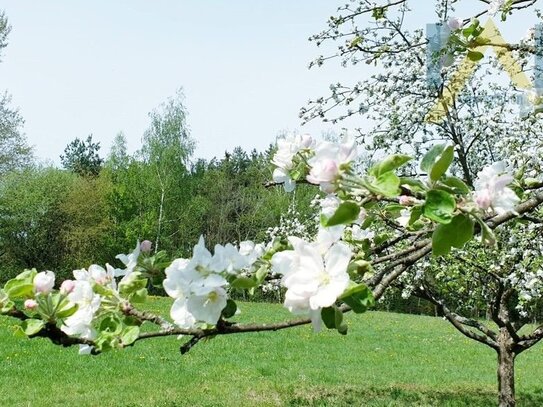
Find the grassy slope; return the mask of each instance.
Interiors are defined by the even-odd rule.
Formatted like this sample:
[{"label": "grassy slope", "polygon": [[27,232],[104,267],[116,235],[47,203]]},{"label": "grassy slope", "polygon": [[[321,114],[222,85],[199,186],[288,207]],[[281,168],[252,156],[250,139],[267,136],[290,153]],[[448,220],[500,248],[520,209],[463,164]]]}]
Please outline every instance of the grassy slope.
[{"label": "grassy slope", "polygon": [[[41,339],[19,340],[12,337],[7,327],[11,321],[0,318],[0,406],[38,406],[61,405],[96,406],[185,406],[317,405],[322,406],[359,405],[386,406],[415,405],[486,406],[495,404],[495,355],[490,349],[461,337],[447,322],[436,318],[372,312],[361,316],[349,316],[350,333],[344,337],[332,332],[313,334],[308,326],[275,333],[260,333],[217,338],[198,345],[183,357],[177,351],[179,343],[175,338],[160,338],[137,344],[134,348],[93,357],[79,357],[75,349],[61,349]],[[521,406],[543,405],[543,352],[539,345],[517,359],[517,389]],[[242,304],[241,321],[281,320],[289,315],[281,306],[265,304]],[[167,306],[165,300],[154,300],[150,307],[165,310]]]}]

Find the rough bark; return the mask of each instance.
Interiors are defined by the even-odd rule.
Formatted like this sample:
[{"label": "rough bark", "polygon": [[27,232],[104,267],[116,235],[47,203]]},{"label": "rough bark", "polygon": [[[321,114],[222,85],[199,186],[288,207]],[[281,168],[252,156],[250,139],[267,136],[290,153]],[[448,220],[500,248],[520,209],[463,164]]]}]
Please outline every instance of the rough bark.
[{"label": "rough bark", "polygon": [[501,328],[498,338],[499,349],[497,350],[498,356],[498,366],[497,373],[499,397],[499,407],[512,407],[516,406],[515,393],[514,363],[516,355],[512,348],[513,342],[506,328]]}]

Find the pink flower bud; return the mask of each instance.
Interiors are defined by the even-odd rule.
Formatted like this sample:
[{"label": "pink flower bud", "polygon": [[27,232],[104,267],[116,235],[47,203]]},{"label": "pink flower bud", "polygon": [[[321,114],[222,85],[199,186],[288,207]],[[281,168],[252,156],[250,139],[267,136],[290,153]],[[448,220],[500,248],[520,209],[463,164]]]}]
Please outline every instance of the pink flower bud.
[{"label": "pink flower bud", "polygon": [[412,197],[404,195],[403,195],[399,197],[399,204],[401,205],[408,206],[414,204],[414,200]]},{"label": "pink flower bud", "polygon": [[455,30],[463,28],[463,20],[457,17],[452,17],[448,22],[448,26],[451,30]]},{"label": "pink flower bud", "polygon": [[148,240],[145,240],[141,242],[140,247],[141,252],[149,254],[151,252],[152,248],[152,242]]},{"label": "pink flower bud", "polygon": [[95,279],[95,283],[102,286],[107,284],[110,280],[107,276],[100,276]]},{"label": "pink flower bud", "polygon": [[26,310],[32,311],[38,308],[38,303],[33,299],[28,299],[24,302],[24,306]]},{"label": "pink flower bud", "polygon": [[60,287],[60,292],[65,295],[72,293],[75,288],[75,282],[72,280],[64,280]]},{"label": "pink flower bud", "polygon": [[45,295],[50,293],[53,289],[55,281],[55,274],[50,271],[44,271],[39,273],[35,276],[33,281],[34,289],[35,293],[40,293]]},{"label": "pink flower bud", "polygon": [[476,203],[481,209],[486,210],[491,206],[492,202],[492,198],[488,189],[484,189],[475,193],[475,201]]}]

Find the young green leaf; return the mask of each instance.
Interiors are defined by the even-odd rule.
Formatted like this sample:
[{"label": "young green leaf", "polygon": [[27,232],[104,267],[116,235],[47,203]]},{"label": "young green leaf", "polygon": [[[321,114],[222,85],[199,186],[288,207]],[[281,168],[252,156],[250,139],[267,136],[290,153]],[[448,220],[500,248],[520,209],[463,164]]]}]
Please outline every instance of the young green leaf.
[{"label": "young green leaf", "polygon": [[439,223],[444,224],[450,223],[454,212],[456,208],[456,202],[454,197],[450,194],[444,191],[435,189],[428,191],[423,208],[423,213],[425,217]]},{"label": "young green leaf", "polygon": [[476,51],[468,51],[467,58],[474,62],[480,61],[483,57],[484,59],[484,54],[480,52]]},{"label": "young green leaf", "polygon": [[449,176],[442,180],[442,183],[452,189],[454,193],[461,195],[465,195],[469,194],[470,190],[466,183],[459,178],[453,176]]},{"label": "young green leaf", "polygon": [[435,182],[440,179],[442,175],[444,175],[447,170],[453,161],[454,159],[454,148],[455,147],[451,146],[446,147],[432,167],[430,171],[430,179]]},{"label": "young green leaf", "polygon": [[222,311],[222,316],[227,319],[233,317],[235,314],[237,310],[237,305],[234,300],[228,299],[225,307]]},{"label": "young green leaf", "polygon": [[123,329],[121,336],[121,341],[123,346],[127,346],[133,344],[137,339],[139,335],[140,331],[140,330],[139,326],[133,326],[128,326]]},{"label": "young green leaf", "polygon": [[452,247],[461,248],[469,241],[473,238],[474,230],[474,221],[468,216],[464,214],[460,214],[455,216],[450,223],[438,225],[432,236],[432,252],[434,256],[448,255]]},{"label": "young green leaf", "polygon": [[36,334],[41,331],[44,326],[45,326],[45,322],[43,320],[33,319],[30,319],[26,320],[21,323],[21,327],[24,332],[27,336],[31,336]]},{"label": "young green leaf", "polygon": [[421,170],[425,172],[430,173],[432,167],[436,161],[440,156],[445,148],[446,148],[446,144],[439,144],[441,145],[436,145],[431,148],[424,156],[421,162],[420,166]]},{"label": "young green leaf", "polygon": [[370,170],[370,174],[375,175],[373,176],[378,177],[383,174],[394,170],[400,167],[412,159],[412,157],[405,155],[400,154],[396,154],[390,156],[386,158],[381,162],[375,166]]},{"label": "young green leaf", "polygon": [[328,329],[334,329],[335,327],[335,307],[331,306],[333,307],[327,307],[322,309],[321,312],[321,317],[325,325]]},{"label": "young green leaf", "polygon": [[360,211],[360,206],[356,202],[350,201],[345,201],[339,205],[335,212],[326,222],[326,226],[333,226],[343,224],[349,224],[353,222],[358,218]]}]

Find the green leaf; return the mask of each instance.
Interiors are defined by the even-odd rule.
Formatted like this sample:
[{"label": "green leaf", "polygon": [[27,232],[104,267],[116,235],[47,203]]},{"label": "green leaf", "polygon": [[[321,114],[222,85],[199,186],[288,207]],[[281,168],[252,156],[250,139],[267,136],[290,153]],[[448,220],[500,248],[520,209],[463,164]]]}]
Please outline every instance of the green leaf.
[{"label": "green leaf", "polygon": [[343,300],[348,297],[365,292],[367,290],[367,286],[364,284],[356,284],[351,282],[351,284],[342,294],[338,299]]},{"label": "green leaf", "polygon": [[265,279],[267,276],[269,272],[268,267],[265,265],[263,265],[256,271],[255,276],[257,283],[257,284],[261,284]]},{"label": "green leaf", "polygon": [[421,170],[425,172],[430,173],[431,169],[436,161],[441,155],[443,151],[446,147],[446,144],[439,144],[441,145],[436,145],[431,148],[424,156],[421,162],[420,166]]},{"label": "green leaf", "polygon": [[36,269],[26,270],[18,275],[13,279],[7,281],[3,289],[10,299],[21,299],[33,297],[33,291],[34,289],[33,284],[33,280],[37,273]]},{"label": "green leaf", "polygon": [[[477,45],[479,46],[483,46],[488,44],[492,42],[490,38],[481,37],[477,36],[474,40],[473,42]],[[479,31],[477,35],[480,35]]]},{"label": "green leaf", "polygon": [[376,177],[378,177],[383,174],[394,170],[400,167],[411,160],[412,157],[405,155],[400,154],[396,154],[388,157],[378,164],[371,169],[370,168],[370,173]]},{"label": "green leaf", "polygon": [[419,180],[408,177],[400,177],[400,185],[405,185],[409,186],[412,191],[419,192],[424,191],[427,189],[423,182]]},{"label": "green leaf", "polygon": [[135,303],[143,303],[147,300],[148,291],[146,288],[142,288],[132,293],[128,298],[130,302]]},{"label": "green leaf", "polygon": [[386,7],[377,7],[373,9],[372,13],[372,17],[376,20],[377,20],[381,19],[385,17],[386,9]]},{"label": "green leaf", "polygon": [[19,339],[27,339],[27,335],[26,335],[24,330],[23,329],[20,325],[16,325],[13,329],[14,329],[13,333],[14,337],[18,338]]},{"label": "green leaf", "polygon": [[412,207],[409,223],[408,221],[408,226],[410,226],[417,222],[421,216],[423,212],[423,207],[419,205]]},{"label": "green leaf", "polygon": [[335,307],[331,306],[333,307],[327,307],[322,309],[321,312],[321,317],[325,325],[328,329],[334,329],[335,327]]},{"label": "green leaf", "polygon": [[362,37],[358,36],[357,36],[351,41],[350,46],[352,48],[353,48],[359,45],[362,41]]},{"label": "green leaf", "polygon": [[447,170],[453,161],[454,159],[454,146],[447,146],[441,154],[437,161],[435,162],[430,171],[430,179],[435,182],[440,179],[442,175],[444,175]]},{"label": "green leaf", "polygon": [[392,204],[388,204],[383,207],[383,211],[384,211],[388,213],[393,214],[395,215],[400,213],[406,207],[403,205],[398,204],[394,203],[390,203]]},{"label": "green leaf", "polygon": [[349,224],[357,220],[360,212],[360,206],[356,202],[352,201],[346,201],[341,203],[335,212],[327,221],[325,226],[332,226],[344,224]]},{"label": "green leaf", "polygon": [[254,287],[256,287],[257,283],[254,279],[247,277],[238,277],[231,282],[231,286],[234,288],[241,289],[248,289]]},{"label": "green leaf", "polygon": [[366,178],[362,180],[363,185],[371,192],[377,195],[382,195],[388,197],[394,197],[400,194],[400,179],[397,175],[392,172],[387,172],[374,179]]},{"label": "green leaf", "polygon": [[5,284],[4,289],[6,293],[10,299],[18,299],[32,297],[34,288],[33,284],[25,281],[24,280],[12,279]]},{"label": "green leaf", "polygon": [[456,208],[456,201],[452,195],[444,191],[434,189],[429,191],[428,191],[423,208],[423,213],[425,217],[439,223],[446,224],[451,222],[453,214]]},{"label": "green leaf", "polygon": [[34,335],[41,331],[41,329],[45,326],[45,322],[43,320],[33,319],[29,319],[27,320],[26,320],[21,323],[21,327],[26,336],[30,336]]},{"label": "green leaf", "polygon": [[447,255],[450,251],[452,247],[461,248],[469,241],[473,238],[474,230],[474,222],[468,215],[460,214],[455,216],[450,223],[438,225],[432,236],[432,252],[434,256],[438,256]]},{"label": "green leaf", "polygon": [[142,273],[138,272],[133,272],[123,281],[119,285],[119,292],[122,297],[127,298],[132,294],[141,290],[142,289],[147,287],[148,282],[148,278],[142,278]]},{"label": "green leaf", "polygon": [[94,283],[93,286],[93,291],[101,296],[108,298],[114,297],[118,294],[115,292],[109,287],[105,285]]},{"label": "green leaf", "polygon": [[65,299],[61,304],[58,311],[56,312],[55,317],[59,319],[62,319],[67,318],[74,314],[77,310],[78,309],[78,305],[71,302]]},{"label": "green leaf", "polygon": [[237,305],[234,300],[228,299],[225,307],[222,311],[222,316],[227,319],[233,317],[235,314],[237,310]]},{"label": "green leaf", "polygon": [[443,182],[442,183],[447,186],[451,188],[454,192],[455,193],[461,195],[465,195],[469,194],[470,190],[470,189],[466,183],[459,178],[451,176],[450,176],[441,181]]},{"label": "green leaf", "polygon": [[324,308],[321,311],[321,317],[325,325],[329,329],[338,329],[342,326],[343,322],[343,313],[335,305],[330,307]]},{"label": "green leaf", "polygon": [[467,58],[474,62],[480,61],[483,57],[484,59],[484,54],[480,52],[476,51],[468,51]]},{"label": "green leaf", "polygon": [[339,308],[335,307],[334,306],[335,316],[335,327],[338,328],[342,325],[343,321],[343,314]]},{"label": "green leaf", "polygon": [[362,276],[367,273],[369,272],[373,272],[373,269],[370,262],[365,260],[359,259],[351,262],[348,267],[347,271],[353,278]]},{"label": "green leaf", "polygon": [[4,290],[0,289],[0,313],[6,313],[10,311],[14,306],[14,302],[10,300],[8,296],[5,292]]},{"label": "green leaf", "polygon": [[364,284],[360,284],[348,288],[339,298],[348,305],[357,314],[366,312],[368,308],[374,305],[374,300],[372,291]]},{"label": "green leaf", "polygon": [[342,335],[346,335],[348,330],[348,326],[344,323],[337,328],[338,332]]},{"label": "green leaf", "polygon": [[493,231],[483,220],[478,217],[477,216],[477,221],[481,227],[482,243],[488,246],[493,246],[495,245],[497,240],[495,235]]},{"label": "green leaf", "polygon": [[104,333],[108,333],[113,335],[117,335],[121,333],[122,327],[122,323],[120,319],[114,314],[109,314],[104,317],[100,323],[99,330]]},{"label": "green leaf", "polygon": [[26,270],[15,277],[15,279],[19,280],[23,280],[29,282],[33,282],[34,277],[37,275],[37,270],[35,269],[28,269]]},{"label": "green leaf", "polygon": [[138,337],[140,332],[140,328],[137,326],[128,326],[123,329],[123,330],[121,334],[121,341],[123,346],[127,346],[132,344],[136,341]]},{"label": "green leaf", "polygon": [[542,182],[538,179],[534,178],[525,178],[524,181],[524,185],[527,187],[533,187],[538,185]]}]

